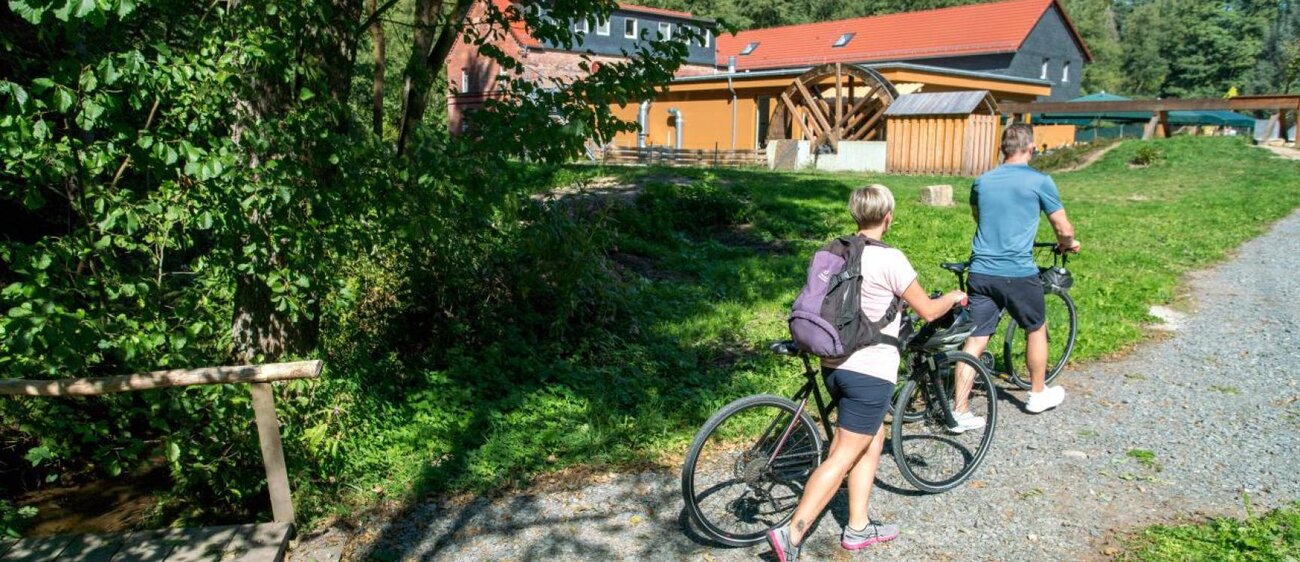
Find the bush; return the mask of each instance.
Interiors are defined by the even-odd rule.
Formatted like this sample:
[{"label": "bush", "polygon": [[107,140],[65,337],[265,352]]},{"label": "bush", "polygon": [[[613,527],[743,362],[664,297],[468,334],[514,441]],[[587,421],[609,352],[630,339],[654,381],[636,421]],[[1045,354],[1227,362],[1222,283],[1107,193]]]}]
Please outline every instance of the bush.
[{"label": "bush", "polygon": [[0,538],[20,538],[33,517],[37,515],[37,509],[30,506],[16,509],[9,501],[0,499]]},{"label": "bush", "polygon": [[1156,163],[1164,159],[1164,153],[1161,148],[1153,144],[1148,143],[1144,143],[1137,147],[1133,157],[1129,160],[1129,164],[1136,166],[1148,166]]}]

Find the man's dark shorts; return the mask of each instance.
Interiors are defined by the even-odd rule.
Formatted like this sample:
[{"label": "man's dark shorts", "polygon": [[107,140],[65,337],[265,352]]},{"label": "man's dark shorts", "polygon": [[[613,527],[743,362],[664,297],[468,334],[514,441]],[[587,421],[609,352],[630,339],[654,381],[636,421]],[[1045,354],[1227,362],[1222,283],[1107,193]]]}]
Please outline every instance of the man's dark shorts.
[{"label": "man's dark shorts", "polygon": [[1014,321],[1024,330],[1031,331],[1041,327],[1045,321],[1045,305],[1043,285],[1038,275],[1023,277],[1004,277],[972,273],[968,277],[969,308],[976,325],[972,337],[991,336],[995,331],[1003,309],[1007,310]]},{"label": "man's dark shorts", "polygon": [[864,435],[874,436],[880,428],[884,418],[888,404],[892,398],[895,384],[877,377],[842,369],[823,368],[822,372],[825,384],[833,399],[838,399],[838,412],[837,425],[845,430]]}]

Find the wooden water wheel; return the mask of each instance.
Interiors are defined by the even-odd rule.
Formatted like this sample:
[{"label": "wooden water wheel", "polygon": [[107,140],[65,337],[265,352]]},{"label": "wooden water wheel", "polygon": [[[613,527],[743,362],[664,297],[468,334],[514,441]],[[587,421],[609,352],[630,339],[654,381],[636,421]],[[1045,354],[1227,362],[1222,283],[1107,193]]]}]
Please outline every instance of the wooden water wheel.
[{"label": "wooden water wheel", "polygon": [[810,141],[812,151],[816,152],[824,146],[833,152],[838,152],[838,143],[843,140],[884,140],[885,132],[883,113],[898,95],[892,84],[876,71],[860,66],[835,63],[818,66],[801,75],[781,94],[769,128],[768,140],[794,139],[793,124],[798,123],[800,138]]}]

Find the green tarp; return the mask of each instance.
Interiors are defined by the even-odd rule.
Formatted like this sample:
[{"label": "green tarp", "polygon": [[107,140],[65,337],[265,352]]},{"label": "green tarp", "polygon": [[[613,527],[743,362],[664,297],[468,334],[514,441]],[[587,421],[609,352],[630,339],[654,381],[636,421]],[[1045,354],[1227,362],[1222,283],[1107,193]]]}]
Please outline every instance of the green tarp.
[{"label": "green tarp", "polygon": [[[1074,112],[1037,114],[1033,116],[1033,123],[1050,124],[1071,124],[1081,126],[1091,125],[1100,122],[1123,123],[1147,123],[1152,117],[1152,112]],[[1254,127],[1254,119],[1228,110],[1203,110],[1199,111],[1168,111],[1168,121],[1173,126],[1195,125],[1229,126],[1236,127]],[[1072,102],[1120,101],[1128,101],[1129,98],[1103,92],[1089,95],[1070,100]]]}]

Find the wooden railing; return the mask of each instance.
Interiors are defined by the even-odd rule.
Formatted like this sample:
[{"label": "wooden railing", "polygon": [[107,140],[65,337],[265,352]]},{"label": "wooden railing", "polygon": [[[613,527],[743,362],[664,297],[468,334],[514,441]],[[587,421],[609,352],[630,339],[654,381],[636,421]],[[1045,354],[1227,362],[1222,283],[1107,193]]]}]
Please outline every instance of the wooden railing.
[{"label": "wooden railing", "polygon": [[633,148],[629,147],[611,147],[599,151],[598,158],[607,164],[620,165],[652,165],[706,167],[738,167],[766,165],[766,152],[759,150],[748,149],[736,150],[701,150],[675,149],[664,147]]},{"label": "wooden railing", "polygon": [[0,379],[0,395],[35,396],[44,397],[89,396],[199,385],[232,384],[249,384],[253,408],[275,522],[293,525],[295,517],[271,383],[277,381],[317,378],[321,372],[322,361],[314,360],[297,362],[256,365],[212,367],[161,371],[121,376],[52,380]]}]

